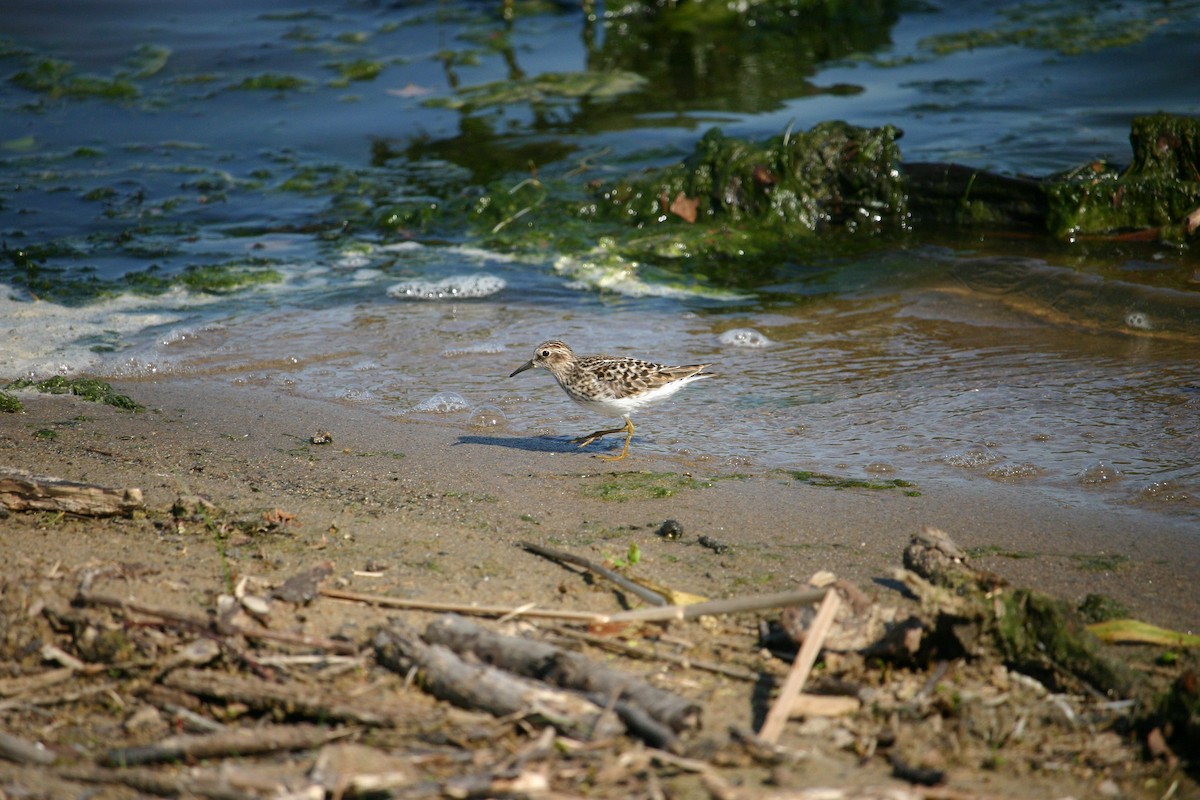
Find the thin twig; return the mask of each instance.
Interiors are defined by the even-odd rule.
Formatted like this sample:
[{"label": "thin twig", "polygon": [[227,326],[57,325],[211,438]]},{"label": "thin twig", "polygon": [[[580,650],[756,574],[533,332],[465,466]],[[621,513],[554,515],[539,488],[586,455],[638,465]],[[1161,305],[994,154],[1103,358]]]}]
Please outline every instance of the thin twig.
[{"label": "thin twig", "polygon": [[554,619],[582,622],[593,622],[602,623],[610,618],[606,615],[589,612],[538,609],[525,607],[479,606],[466,604],[432,601],[411,600],[383,595],[368,594],[328,588],[320,588],[319,594],[330,598],[364,603],[381,607],[440,612],[449,612],[479,616],[494,617],[513,616]]},{"label": "thin twig", "polygon": [[523,548],[533,553],[557,562],[573,564],[597,574],[654,606],[665,606],[667,601],[658,593],[644,587],[605,567],[580,556],[529,542],[525,541],[520,543]]},{"label": "thin twig", "polygon": [[760,679],[760,673],[745,668],[691,658],[685,655],[659,652],[657,648],[650,650],[644,647],[636,647],[614,639],[594,635],[560,626],[554,629],[556,635],[581,641],[594,646],[623,654],[633,658],[648,660],[657,660],[687,668],[710,672],[742,680],[753,681]]},{"label": "thin twig", "polygon": [[674,605],[661,607],[646,608],[614,614],[607,618],[607,622],[652,622],[691,619],[702,616],[712,616],[811,603],[821,600],[827,591],[823,589],[802,589],[757,596],[739,597],[681,606]]}]

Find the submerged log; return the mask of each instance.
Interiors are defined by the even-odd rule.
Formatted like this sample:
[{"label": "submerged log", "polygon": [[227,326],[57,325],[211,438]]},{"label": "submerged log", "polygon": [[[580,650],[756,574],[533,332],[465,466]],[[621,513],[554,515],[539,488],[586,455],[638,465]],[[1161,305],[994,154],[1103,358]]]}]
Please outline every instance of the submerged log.
[{"label": "submerged log", "polygon": [[48,476],[37,476],[23,470],[0,467],[0,504],[12,511],[42,511],[61,512],[82,516],[117,516],[126,515],[145,507],[142,490],[138,488],[112,488],[70,481]]}]

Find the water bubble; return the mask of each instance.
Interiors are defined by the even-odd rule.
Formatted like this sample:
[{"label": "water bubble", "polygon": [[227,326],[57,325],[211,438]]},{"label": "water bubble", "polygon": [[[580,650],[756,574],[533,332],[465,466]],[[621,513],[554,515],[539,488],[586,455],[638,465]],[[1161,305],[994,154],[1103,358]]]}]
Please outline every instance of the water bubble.
[{"label": "water bubble", "polygon": [[981,444],[976,444],[968,447],[959,453],[945,455],[942,459],[947,465],[965,468],[978,468],[997,463],[1002,460],[1001,456],[993,452],[988,446]]},{"label": "water bubble", "polygon": [[1084,469],[1077,477],[1077,482],[1082,485],[1100,485],[1117,481],[1123,477],[1122,473],[1116,468],[1104,461],[1099,461]]},{"label": "water bubble", "polygon": [[1142,490],[1141,495],[1143,499],[1161,502],[1186,502],[1191,500],[1191,495],[1177,482],[1173,480],[1154,481]]},{"label": "water bubble", "polygon": [[1134,311],[1125,315],[1125,325],[1131,329],[1140,330],[1152,330],[1152,325],[1149,316],[1143,312]]},{"label": "water bubble", "polygon": [[992,467],[986,471],[985,475],[989,478],[998,482],[1009,483],[1025,481],[1035,478],[1045,472],[1042,468],[1032,464],[1006,462]]},{"label": "water bubble", "polygon": [[473,408],[468,417],[468,423],[473,427],[482,428],[503,426],[508,422],[502,410],[498,406],[486,404]]},{"label": "water bubble", "polygon": [[440,392],[422,401],[415,406],[414,410],[420,412],[450,413],[466,409],[470,406],[461,395],[455,392]]},{"label": "water bubble", "polygon": [[890,474],[896,472],[896,469],[893,465],[881,462],[875,462],[868,464],[863,468],[865,473],[872,474]]},{"label": "water bubble", "polygon": [[771,340],[759,331],[749,328],[738,328],[726,331],[719,336],[718,341],[721,345],[751,348],[759,348],[766,347],[772,344]]},{"label": "water bubble", "polygon": [[439,281],[415,280],[402,282],[389,287],[387,291],[388,296],[398,299],[415,299],[426,300],[482,298],[495,294],[506,287],[506,282],[499,277],[485,273],[449,277]]}]

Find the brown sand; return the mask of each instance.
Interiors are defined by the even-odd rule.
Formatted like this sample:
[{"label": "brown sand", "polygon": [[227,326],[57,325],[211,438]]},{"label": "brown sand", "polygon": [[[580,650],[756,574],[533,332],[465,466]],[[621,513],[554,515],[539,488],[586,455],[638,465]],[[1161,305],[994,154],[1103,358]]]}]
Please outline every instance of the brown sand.
[{"label": "brown sand", "polygon": [[[927,483],[912,497],[901,490],[817,487],[779,471],[736,471],[700,457],[647,457],[634,445],[629,459],[609,465],[559,440],[525,435],[518,431],[380,417],[350,405],[308,401],[209,380],[175,379],[113,384],[149,409],[136,415],[69,397],[21,393],[24,413],[0,415],[0,465],[77,481],[143,489],[150,515],[129,520],[61,519],[53,515],[13,513],[0,520],[9,575],[77,576],[82,565],[108,568],[102,590],[196,613],[212,606],[215,595],[245,575],[277,584],[321,561],[334,562],[333,585],[356,591],[435,601],[556,607],[607,612],[621,610],[611,589],[521,550],[521,539],[547,544],[597,560],[625,557],[632,542],[641,550],[637,572],[661,584],[716,598],[796,588],[817,570],[829,570],[881,598],[895,597],[889,579],[910,536],[927,524],[944,528],[963,546],[1001,554],[976,560],[976,565],[1073,601],[1097,591],[1125,603],[1134,615],[1158,625],[1194,631],[1200,615],[1195,579],[1200,573],[1200,549],[1188,520],[1166,517],[1150,528],[1122,509],[1068,509],[1018,487],[984,486],[970,491]],[[262,535],[232,535],[219,542],[199,524],[174,525],[167,511],[180,495],[197,495],[246,520],[291,519]],[[305,633],[363,641],[369,626],[395,613],[325,600],[303,613]],[[745,691],[714,693],[727,700],[707,729],[753,722]],[[991,776],[990,796],[1034,796],[1029,775],[1013,786]],[[649,479],[661,495],[604,500],[601,490],[635,489]],[[684,536],[672,542],[656,534],[668,518],[681,524]],[[828,774],[832,781],[861,773],[851,759]],[[1047,785],[1044,796],[1058,796],[1095,783]],[[332,434],[333,444],[313,445],[308,439],[320,430]],[[721,554],[697,541],[709,536],[730,547]],[[887,771],[875,763],[868,777],[885,779]]]},{"label": "brown sand", "polygon": [[[347,405],[315,402],[209,381],[171,380],[113,385],[148,407],[135,415],[70,397],[22,393],[25,413],[0,416],[0,464],[77,481],[143,488],[150,508],[167,509],[180,493],[199,493],[226,510],[254,514],[278,507],[296,517],[281,553],[267,551],[252,569],[268,578],[286,574],[320,551],[346,576],[370,563],[387,565],[384,578],[349,579],[361,591],[397,590],[432,599],[544,603],[553,598],[565,572],[554,565],[524,554],[516,544],[524,539],[557,545],[597,558],[623,556],[632,542],[642,550],[642,569],[663,582],[714,597],[791,587],[826,569],[868,587],[895,567],[910,535],[927,524],[942,528],[964,547],[997,554],[975,562],[1021,585],[1032,585],[1074,602],[1095,591],[1124,602],[1136,616],[1159,625],[1195,631],[1200,618],[1200,597],[1193,588],[1200,571],[1200,535],[1192,519],[1162,516],[1152,525],[1120,508],[1066,508],[1033,491],[998,484],[969,489],[922,483],[917,498],[900,491],[809,486],[780,471],[745,472],[697,458],[662,458],[640,454],[635,437],[631,457],[611,465],[558,440],[507,430],[381,418]],[[5,542],[9,558],[124,558],[178,569],[201,557],[202,543],[127,521],[115,542],[109,526],[97,525],[85,543],[14,515],[3,526],[25,532]],[[607,500],[594,496],[605,486],[620,488],[619,476],[637,472],[668,473],[666,497]],[[666,519],[678,520],[685,534],[679,541],[663,541],[655,532]],[[732,547],[720,555],[696,543],[704,534]],[[321,429],[332,433],[332,445],[312,445],[307,439]],[[694,487],[675,487],[684,473],[696,479]],[[52,441],[33,435],[44,428],[56,431]]]}]

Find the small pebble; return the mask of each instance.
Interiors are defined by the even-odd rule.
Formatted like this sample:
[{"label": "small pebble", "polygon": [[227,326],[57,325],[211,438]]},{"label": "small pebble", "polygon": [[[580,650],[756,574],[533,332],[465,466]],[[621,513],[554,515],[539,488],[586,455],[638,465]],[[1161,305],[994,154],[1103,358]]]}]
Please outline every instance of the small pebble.
[{"label": "small pebble", "polygon": [[658,535],[663,539],[672,541],[680,539],[684,533],[681,524],[675,520],[669,519],[664,522],[657,531]]}]

